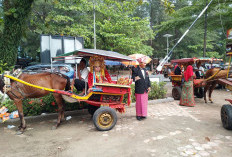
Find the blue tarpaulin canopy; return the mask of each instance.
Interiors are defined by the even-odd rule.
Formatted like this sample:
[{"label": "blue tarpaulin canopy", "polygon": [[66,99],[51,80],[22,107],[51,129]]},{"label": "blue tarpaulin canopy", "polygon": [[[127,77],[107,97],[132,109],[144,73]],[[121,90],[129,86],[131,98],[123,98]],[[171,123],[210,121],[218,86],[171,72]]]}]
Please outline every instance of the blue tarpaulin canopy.
[{"label": "blue tarpaulin canopy", "polygon": [[123,65],[121,62],[117,61],[105,60],[105,65]]}]

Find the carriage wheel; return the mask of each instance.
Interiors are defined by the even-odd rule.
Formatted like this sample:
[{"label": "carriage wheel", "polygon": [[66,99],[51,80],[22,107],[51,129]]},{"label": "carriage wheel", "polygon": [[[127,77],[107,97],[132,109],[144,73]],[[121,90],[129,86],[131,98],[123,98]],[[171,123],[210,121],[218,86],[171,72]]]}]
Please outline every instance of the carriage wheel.
[{"label": "carriage wheel", "polygon": [[99,107],[91,105],[88,105],[88,111],[90,115],[91,113],[92,117],[95,112]]},{"label": "carriage wheel", "polygon": [[174,87],[172,90],[172,95],[175,100],[180,100],[181,94],[181,88],[179,87]]},{"label": "carriage wheel", "polygon": [[113,108],[107,107],[100,107],[100,108],[96,110],[93,116],[93,121],[96,128],[101,131],[107,131],[112,129],[115,125],[117,121],[117,116],[115,110],[111,109]]},{"label": "carriage wheel", "polygon": [[164,73],[164,77],[167,78],[168,78],[168,73]]},{"label": "carriage wheel", "polygon": [[221,120],[224,128],[230,130],[232,130],[232,106],[227,104],[228,105],[223,105],[221,109]]}]

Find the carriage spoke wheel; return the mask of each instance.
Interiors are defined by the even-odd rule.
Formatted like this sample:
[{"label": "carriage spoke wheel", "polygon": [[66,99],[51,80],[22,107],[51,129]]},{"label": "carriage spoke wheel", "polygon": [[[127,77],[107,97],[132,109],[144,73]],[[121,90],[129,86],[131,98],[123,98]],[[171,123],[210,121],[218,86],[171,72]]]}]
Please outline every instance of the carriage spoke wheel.
[{"label": "carriage spoke wheel", "polygon": [[117,121],[117,116],[115,110],[111,109],[113,108],[107,107],[100,107],[100,108],[96,110],[93,116],[93,121],[95,126],[98,130],[103,131],[111,130],[115,125]]},{"label": "carriage spoke wheel", "polygon": [[223,105],[221,109],[221,120],[224,128],[230,130],[232,130],[232,106],[230,105]]},{"label": "carriage spoke wheel", "polygon": [[180,100],[181,94],[181,88],[179,87],[173,87],[172,91],[172,95],[175,100]]},{"label": "carriage spoke wheel", "polygon": [[222,111],[221,119],[223,124],[228,125],[227,122],[228,124],[228,118],[227,114],[225,110]]},{"label": "carriage spoke wheel", "polygon": [[112,118],[111,114],[107,113],[104,113],[100,115],[98,119],[98,124],[102,127],[108,127],[112,124],[113,120],[113,116]]}]

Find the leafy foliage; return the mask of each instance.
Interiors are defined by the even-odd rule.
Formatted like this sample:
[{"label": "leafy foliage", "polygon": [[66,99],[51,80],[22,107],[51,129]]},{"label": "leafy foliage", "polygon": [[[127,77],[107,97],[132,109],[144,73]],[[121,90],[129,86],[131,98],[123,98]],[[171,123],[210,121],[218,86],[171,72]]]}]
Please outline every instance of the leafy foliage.
[{"label": "leafy foliage", "polygon": [[[220,1],[214,1],[210,6],[207,13],[208,14],[207,21],[208,25],[207,30],[207,44],[206,46],[207,50],[206,57],[212,57],[212,56],[221,58],[225,57],[225,31],[232,26],[232,22],[230,19],[232,12],[232,8],[227,1],[218,0]],[[175,5],[177,9],[175,12],[159,25],[155,25],[156,33],[157,35],[161,34],[165,34],[167,32],[174,35],[173,37],[179,39],[203,9],[205,6],[205,1],[191,0],[192,1],[185,0],[180,1],[176,1]],[[174,54],[173,58],[192,57],[199,57],[203,56],[203,52],[204,24],[204,14],[196,23],[193,28],[192,28],[184,39],[178,46],[174,51]],[[170,44],[175,45],[175,42]]]},{"label": "leafy foliage", "polygon": [[148,96],[148,99],[151,100],[165,98],[166,96],[167,91],[164,87],[166,83],[164,82],[158,82],[160,83],[155,82],[151,82],[151,91]]},{"label": "leafy foliage", "polygon": [[175,8],[174,4],[172,3],[168,0],[160,0],[162,1],[165,8],[165,11],[167,14],[171,14],[175,12],[174,8]]},{"label": "leafy foliage", "polygon": [[[141,53],[160,58],[166,55],[167,40],[162,36],[167,33],[173,35],[169,41],[169,47],[172,47],[190,25],[205,6],[205,1],[193,0],[183,0],[179,1],[169,0],[149,0],[145,1],[141,0],[95,0],[96,28],[97,48],[115,51],[125,54]],[[0,33],[1,37],[0,44],[0,59],[12,66],[15,62],[17,53],[20,46],[20,56],[29,56],[33,57],[34,61],[39,61],[40,49],[40,34],[44,34],[72,36],[80,36],[84,37],[84,48],[93,48],[93,1],[86,0],[67,0],[63,1],[57,0],[0,0]],[[208,10],[207,55],[210,56],[225,57],[225,32],[231,25],[232,10],[230,1],[219,0],[213,1]],[[204,19],[205,18],[201,17],[185,38],[174,50],[175,58],[186,57],[201,57],[203,53]]]},{"label": "leafy foliage", "polygon": [[1,59],[0,61],[0,73],[1,75],[4,71],[8,70],[12,70],[13,68],[13,66],[9,66],[6,62],[5,64]]},{"label": "leafy foliage", "polygon": [[[153,37],[152,29],[149,26],[149,20],[146,18],[143,19],[133,15],[137,7],[141,5],[137,0],[121,0],[123,1],[106,0],[100,1],[96,0],[95,6],[96,20],[96,27],[97,49],[102,49],[116,51],[125,54],[141,53],[152,55],[152,47],[147,45],[147,40]],[[24,43],[25,48],[24,50],[34,58],[38,56],[39,42],[39,38],[36,38],[35,44],[33,44],[34,47],[28,45],[32,45],[28,39],[34,38],[40,34],[44,34],[72,36],[82,36],[84,39],[84,47],[89,48],[93,48],[93,10],[93,1],[84,0],[64,1],[60,1],[52,0],[45,3],[43,0],[37,0],[32,7],[32,13],[30,17],[29,29],[27,33],[28,36]]]},{"label": "leafy foliage", "polygon": [[[23,111],[25,116],[31,116],[40,115],[43,113],[55,113],[58,111],[58,107],[52,94],[50,94],[41,98],[33,99],[27,99],[23,100]],[[82,105],[78,103],[69,103],[65,102],[65,110],[68,111],[76,110],[81,108],[85,108],[87,106],[86,104]],[[11,99],[7,98],[6,98],[4,102],[1,104],[8,108],[9,111],[8,112],[10,113],[16,110],[17,110],[17,108],[13,101]]]},{"label": "leafy foliage", "polygon": [[[148,100],[161,99],[166,97],[167,90],[164,87],[166,83],[164,82],[158,82],[160,83],[155,82],[151,82],[151,90],[148,96]],[[134,92],[135,94],[135,84],[132,84],[131,86],[132,98],[131,96],[132,102],[136,102],[135,96]]]},{"label": "leafy foliage", "polygon": [[4,13],[3,20],[4,18],[4,25],[3,32],[0,38],[0,60],[1,60],[5,63],[6,63],[10,66],[14,65],[16,61],[17,51],[19,45],[25,28],[26,20],[31,9],[31,7],[33,0],[4,0],[2,1]]}]

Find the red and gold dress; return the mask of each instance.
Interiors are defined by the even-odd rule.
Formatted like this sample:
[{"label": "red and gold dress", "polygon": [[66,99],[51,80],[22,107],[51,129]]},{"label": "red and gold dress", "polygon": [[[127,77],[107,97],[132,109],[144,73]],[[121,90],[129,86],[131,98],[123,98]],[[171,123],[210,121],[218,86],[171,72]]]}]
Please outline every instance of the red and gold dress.
[{"label": "red and gold dress", "polygon": [[179,104],[183,106],[183,105],[186,106],[195,106],[195,103],[193,89],[193,67],[190,65],[189,65],[184,73],[184,76],[185,82],[182,88],[182,90],[180,102]]},{"label": "red and gold dress", "polygon": [[[88,79],[88,84],[89,88],[92,88],[94,82],[97,83],[102,83],[106,82],[111,83],[112,81],[110,76],[107,70],[105,68],[104,73],[100,72],[93,72],[95,73],[95,77],[94,77],[93,78],[93,73],[91,72],[89,72]],[[95,80],[93,79],[95,78]]]}]

